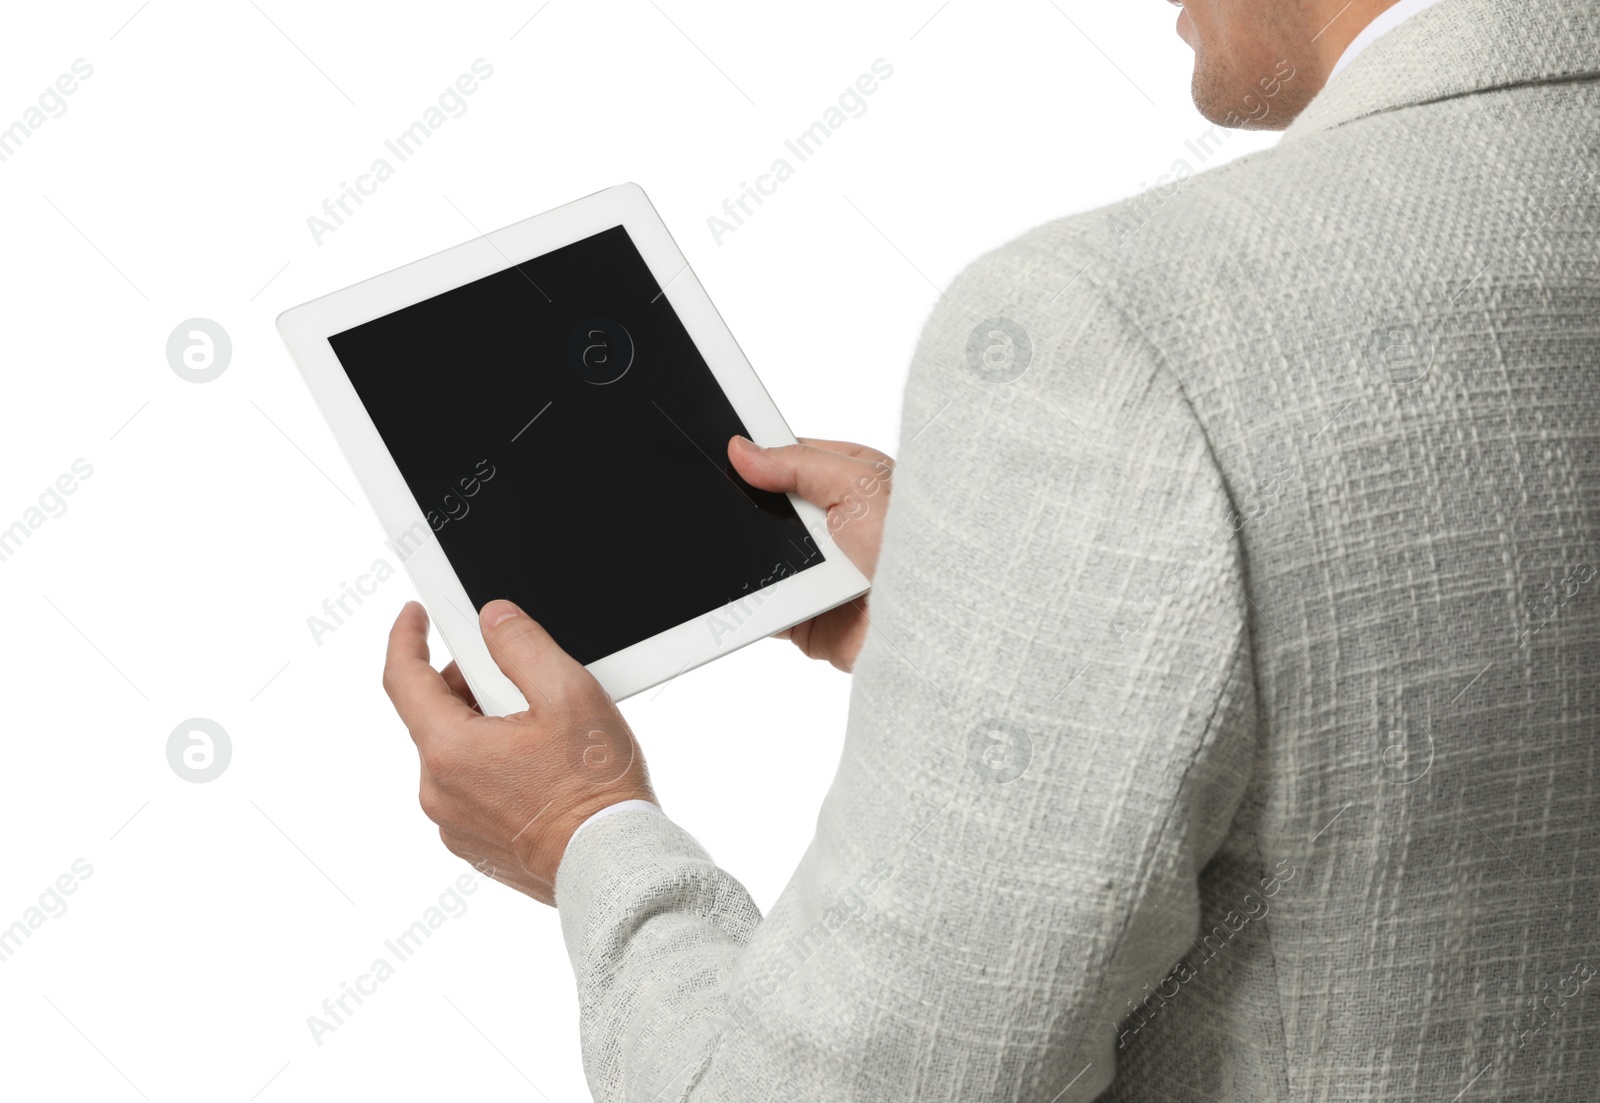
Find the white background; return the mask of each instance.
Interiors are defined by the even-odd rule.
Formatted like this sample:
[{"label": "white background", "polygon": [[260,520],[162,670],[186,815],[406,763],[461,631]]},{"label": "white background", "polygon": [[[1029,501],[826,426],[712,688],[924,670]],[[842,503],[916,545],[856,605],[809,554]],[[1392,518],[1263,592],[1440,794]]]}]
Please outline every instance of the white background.
[{"label": "white background", "polygon": [[[1192,155],[1183,144],[1210,129],[1188,102],[1190,58],[1163,0],[816,2],[784,6],[680,0],[427,5],[130,0],[121,3],[12,6],[0,47],[0,126],[10,124],[81,57],[94,72],[0,167],[4,382],[0,528],[18,520],[81,457],[94,471],[0,568],[7,708],[0,929],[19,919],[80,858],[94,871],[0,968],[0,1094],[16,1099],[207,1100],[469,1097],[585,1100],[571,973],[554,912],[489,881],[334,1032],[315,1043],[307,1022],[469,868],[446,853],[416,804],[416,753],[378,684],[385,634],[411,586],[399,572],[319,646],[306,620],[381,557],[398,564],[271,324],[280,310],[614,183],[643,185],[795,431],[896,447],[900,390],[919,328],[941,288],[972,258],[1039,223],[1128,196]],[[807,843],[843,737],[849,678],[770,641],[729,656],[625,704],[666,808],[769,907]],[[336,231],[316,242],[305,221],[370,163],[479,57],[494,75]],[[220,379],[196,386],[168,368],[167,335],[196,315],[226,327],[234,356]],[[173,727],[198,715],[226,728],[234,757],[216,781],[192,784],[167,764]],[[881,57],[895,72],[806,163],[783,149]],[[716,243],[705,220],[781,155],[796,171],[737,232]],[[1269,144],[1266,136],[1231,134],[1211,164]]]}]

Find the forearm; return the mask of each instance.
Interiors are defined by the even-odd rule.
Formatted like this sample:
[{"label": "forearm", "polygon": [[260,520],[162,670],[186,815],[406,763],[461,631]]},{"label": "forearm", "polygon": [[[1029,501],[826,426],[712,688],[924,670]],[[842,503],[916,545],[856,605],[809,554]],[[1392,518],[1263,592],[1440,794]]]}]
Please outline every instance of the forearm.
[{"label": "forearm", "polygon": [[727,976],[761,923],[761,914],[738,881],[716,866],[695,840],[663,814],[646,811],[621,811],[591,822],[573,838],[557,875],[556,897],[568,950],[576,969],[586,1074],[598,1100],[674,1100],[701,1071],[714,1043],[734,1018]]}]

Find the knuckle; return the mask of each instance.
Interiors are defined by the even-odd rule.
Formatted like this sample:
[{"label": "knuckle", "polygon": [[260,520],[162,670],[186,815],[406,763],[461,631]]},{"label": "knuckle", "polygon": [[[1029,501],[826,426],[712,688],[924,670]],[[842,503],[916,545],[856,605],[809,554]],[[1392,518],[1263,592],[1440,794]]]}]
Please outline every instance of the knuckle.
[{"label": "knuckle", "polygon": [[441,796],[436,788],[424,782],[419,791],[419,804],[425,816],[432,822],[440,823],[444,810]]},{"label": "knuckle", "polygon": [[561,715],[562,721],[569,725],[577,716],[607,711],[612,707],[611,699],[594,676],[585,667],[578,667],[564,673],[557,690],[562,704]]},{"label": "knuckle", "polygon": [[423,767],[431,778],[442,778],[449,774],[454,764],[454,757],[446,748],[431,742],[419,747],[419,753]]}]

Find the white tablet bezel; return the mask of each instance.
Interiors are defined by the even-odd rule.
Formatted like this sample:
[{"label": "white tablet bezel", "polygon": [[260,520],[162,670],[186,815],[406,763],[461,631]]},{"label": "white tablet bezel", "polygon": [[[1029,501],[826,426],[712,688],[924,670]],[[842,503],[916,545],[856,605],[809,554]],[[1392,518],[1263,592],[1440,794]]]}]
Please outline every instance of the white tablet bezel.
[{"label": "white tablet bezel", "polygon": [[[522,695],[497,667],[483,642],[472,603],[327,339],[333,335],[620,224],[629,235],[754,441],[767,446],[794,444],[794,436],[641,188],[630,183],[617,185],[283,312],[277,319],[278,329],[372,506],[485,715],[506,715],[528,707]],[[587,666],[614,700],[622,699],[866,593],[869,583],[832,541],[825,512],[792,494],[790,499],[825,561]]]}]

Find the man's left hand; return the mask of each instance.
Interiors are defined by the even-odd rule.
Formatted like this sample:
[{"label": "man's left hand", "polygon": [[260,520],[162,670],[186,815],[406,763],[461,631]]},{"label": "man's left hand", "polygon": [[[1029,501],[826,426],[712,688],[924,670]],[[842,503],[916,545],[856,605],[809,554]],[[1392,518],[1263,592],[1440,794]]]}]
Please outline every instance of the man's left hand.
[{"label": "man's left hand", "polygon": [[526,711],[503,717],[483,716],[454,662],[440,673],[429,662],[427,613],[417,601],[405,604],[391,632],[382,684],[417,746],[421,762],[420,803],[428,818],[438,824],[444,846],[491,876],[547,904],[553,904],[555,873],[574,830],[595,811],[623,799],[655,800],[642,754],[631,730],[608,695],[588,670],[565,653],[540,625],[507,600],[486,603],[479,622],[492,657],[530,705]]}]

